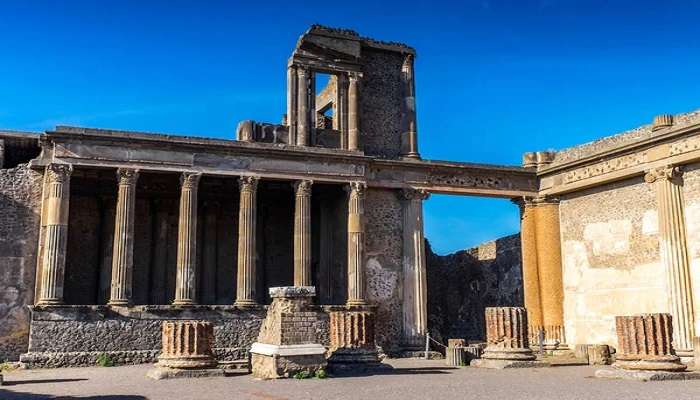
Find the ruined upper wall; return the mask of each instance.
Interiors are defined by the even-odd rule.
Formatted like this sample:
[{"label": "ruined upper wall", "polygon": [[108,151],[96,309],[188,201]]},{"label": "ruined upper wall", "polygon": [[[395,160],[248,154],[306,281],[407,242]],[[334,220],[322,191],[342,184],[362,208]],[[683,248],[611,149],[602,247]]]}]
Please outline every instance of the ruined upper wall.
[{"label": "ruined upper wall", "polygon": [[[627,145],[633,144],[652,137],[659,133],[652,131],[653,125],[648,124],[587,143],[557,151],[550,166],[557,166],[602,153]],[[696,110],[691,112],[675,115],[673,118],[673,128],[680,128],[694,124],[700,123],[700,110]]]}]

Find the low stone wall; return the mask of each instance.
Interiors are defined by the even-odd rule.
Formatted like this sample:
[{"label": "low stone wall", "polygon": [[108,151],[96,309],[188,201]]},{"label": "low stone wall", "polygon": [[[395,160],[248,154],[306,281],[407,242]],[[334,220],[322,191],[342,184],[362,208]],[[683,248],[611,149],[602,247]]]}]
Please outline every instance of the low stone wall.
[{"label": "low stone wall", "polygon": [[520,242],[520,236],[516,234],[485,243],[477,247],[442,256],[434,254],[426,240],[428,301],[428,325],[431,336],[445,344],[449,338],[460,338],[470,340],[485,340],[486,327],[484,315],[485,307],[512,306],[523,306],[522,268]]},{"label": "low stone wall", "polygon": [[[182,308],[171,306],[140,306],[123,309],[106,306],[61,306],[45,307],[33,306],[31,310],[31,327],[29,352],[21,356],[21,360],[33,368],[83,366],[96,365],[98,355],[105,354],[116,364],[134,364],[155,362],[161,350],[161,325],[164,320],[183,319],[205,320],[214,323],[214,353],[219,361],[247,360],[249,348],[256,340],[266,313],[265,308],[247,310],[232,306],[197,306],[189,308]],[[315,324],[324,345],[329,345],[329,318],[327,312],[320,312]]]}]

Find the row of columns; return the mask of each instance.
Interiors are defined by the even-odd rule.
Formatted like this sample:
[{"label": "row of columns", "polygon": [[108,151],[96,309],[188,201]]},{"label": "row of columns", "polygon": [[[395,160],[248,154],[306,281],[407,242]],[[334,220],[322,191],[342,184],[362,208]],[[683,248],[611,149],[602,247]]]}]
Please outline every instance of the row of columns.
[{"label": "row of columns", "polygon": [[[41,271],[37,305],[63,304],[63,284],[66,256],[71,166],[64,164],[51,164],[46,169],[42,210]],[[135,197],[138,169],[121,169],[117,170],[118,186],[114,233],[111,282],[109,304],[117,306],[130,305],[132,292]],[[198,186],[202,173],[186,172],[182,174],[178,232],[176,285],[174,305],[196,305],[196,292],[197,272],[196,259],[197,205]],[[240,196],[236,306],[257,306],[256,281],[256,222],[257,188],[260,177],[246,176],[239,179]],[[348,305],[366,305],[364,275],[364,202],[366,187],[364,182],[352,182],[349,187],[348,240]],[[299,286],[310,286],[312,273],[311,266],[311,190],[313,182],[309,180],[295,181],[294,254],[294,285]]]},{"label": "row of columns", "polygon": [[[289,129],[290,143],[299,146],[310,146],[312,131],[315,126],[315,86],[314,71],[307,66],[297,65],[288,66],[287,81],[287,122]],[[337,78],[336,108],[337,114],[335,118],[339,120],[338,126],[340,133],[340,144],[342,149],[358,151],[360,130],[359,123],[359,80],[361,76],[358,72],[338,73]]]}]

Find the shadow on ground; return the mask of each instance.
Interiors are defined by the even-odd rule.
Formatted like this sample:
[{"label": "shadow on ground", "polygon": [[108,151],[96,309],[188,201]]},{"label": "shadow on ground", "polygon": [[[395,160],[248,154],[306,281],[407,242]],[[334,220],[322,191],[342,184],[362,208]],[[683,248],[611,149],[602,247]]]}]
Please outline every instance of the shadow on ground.
[{"label": "shadow on ground", "polygon": [[337,378],[362,377],[380,375],[415,375],[438,374],[449,374],[451,370],[456,370],[459,368],[451,367],[426,367],[404,368],[398,368],[383,364],[384,367],[379,369],[373,369],[364,371],[360,370],[338,371],[332,373],[332,377]]},{"label": "shadow on ground", "polygon": [[5,400],[149,400],[145,397],[136,395],[111,395],[89,396],[56,396],[43,394],[16,392],[11,392],[4,390],[0,390],[0,399]]}]

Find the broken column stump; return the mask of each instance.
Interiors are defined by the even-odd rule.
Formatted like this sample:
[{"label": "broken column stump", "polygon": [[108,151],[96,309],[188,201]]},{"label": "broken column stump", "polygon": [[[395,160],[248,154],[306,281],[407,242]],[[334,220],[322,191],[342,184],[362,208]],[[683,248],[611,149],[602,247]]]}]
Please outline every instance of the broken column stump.
[{"label": "broken column stump", "polygon": [[162,351],[154,368],[148,372],[146,376],[156,379],[161,379],[185,377],[221,376],[225,375],[222,369],[217,368],[217,361],[214,357],[212,350],[214,336],[212,323],[206,321],[179,320],[175,321],[163,321],[162,326]]},{"label": "broken column stump", "polygon": [[612,369],[599,370],[595,372],[596,377],[629,379],[647,381],[651,380],[696,379],[700,378],[700,373],[685,373],[687,366],[681,363],[680,359],[675,353],[672,343],[673,334],[672,325],[672,318],[670,314],[658,313],[654,314],[643,314],[631,316],[616,316],[616,329],[618,344],[616,359]]},{"label": "broken column stump", "polygon": [[469,361],[468,356],[466,349],[467,342],[463,339],[448,339],[448,345],[446,349],[445,357],[447,366],[464,366],[468,365]]},{"label": "broken column stump", "polygon": [[310,310],[311,301],[315,293],[315,288],[311,286],[301,286],[297,287],[276,287],[268,289],[272,301],[260,331],[257,342],[253,344],[251,350],[251,371],[254,377],[264,379],[290,378],[297,374],[302,374],[312,376],[326,367],[325,347],[320,344],[318,329],[318,312]]},{"label": "broken column stump", "polygon": [[526,309],[522,307],[489,307],[485,310],[487,346],[480,359],[471,361],[471,366],[486,368],[508,368],[541,367],[549,366],[548,363],[537,361],[533,351],[529,348],[527,314]]},{"label": "broken column stump", "polygon": [[330,312],[330,356],[328,360],[329,370],[334,373],[357,372],[364,372],[379,368],[388,368],[389,366],[380,363],[375,340],[375,318],[376,314],[373,306],[353,306]]}]

